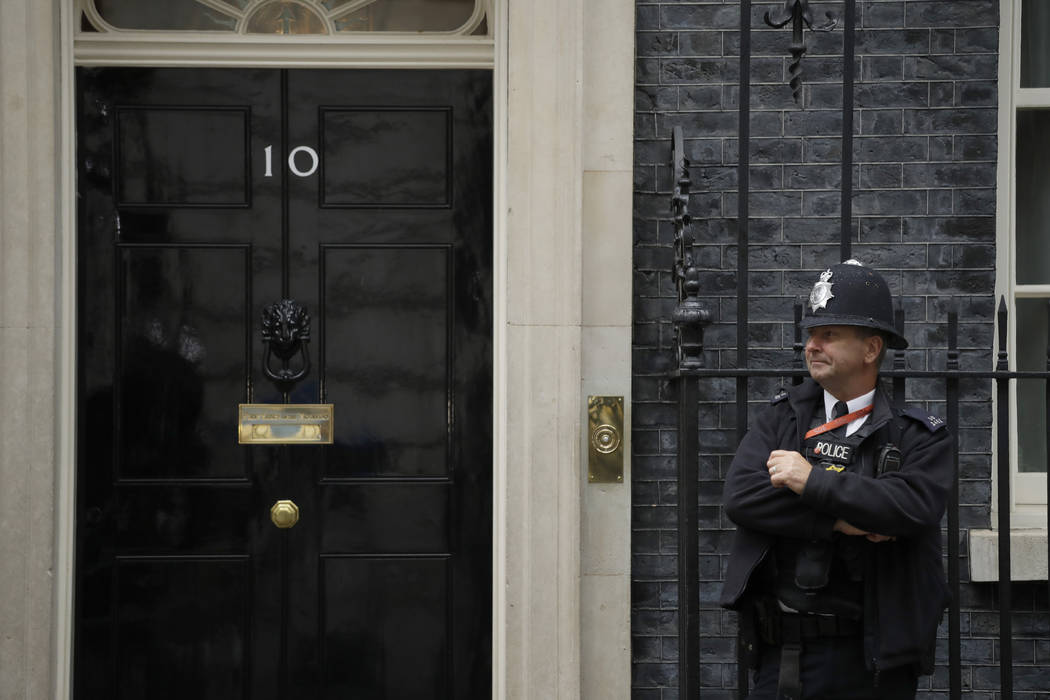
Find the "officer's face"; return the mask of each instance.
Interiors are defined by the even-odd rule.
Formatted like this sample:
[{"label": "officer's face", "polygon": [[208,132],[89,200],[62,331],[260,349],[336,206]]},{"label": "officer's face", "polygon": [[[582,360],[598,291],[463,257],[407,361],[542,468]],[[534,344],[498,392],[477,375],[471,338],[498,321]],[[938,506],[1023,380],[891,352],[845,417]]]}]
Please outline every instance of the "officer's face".
[{"label": "officer's face", "polygon": [[877,373],[877,358],[882,342],[877,336],[864,337],[855,326],[828,325],[809,328],[809,338],[805,346],[805,354],[810,375],[824,388],[838,397],[852,398],[851,394],[863,388],[862,394],[870,389],[867,384],[873,381],[872,376]]}]

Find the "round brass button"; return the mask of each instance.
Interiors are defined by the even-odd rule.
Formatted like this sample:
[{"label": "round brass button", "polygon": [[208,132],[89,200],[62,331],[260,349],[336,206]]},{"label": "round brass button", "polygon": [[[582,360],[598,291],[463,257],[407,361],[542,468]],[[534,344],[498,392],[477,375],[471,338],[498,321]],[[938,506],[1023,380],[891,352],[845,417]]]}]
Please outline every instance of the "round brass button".
[{"label": "round brass button", "polygon": [[616,427],[608,424],[603,424],[594,428],[591,437],[592,444],[597,452],[604,454],[610,454],[616,451],[619,447],[621,443],[620,434]]},{"label": "round brass button", "polygon": [[270,513],[272,521],[276,527],[283,529],[291,528],[298,522],[299,516],[299,508],[292,500],[278,500],[272,507]]}]

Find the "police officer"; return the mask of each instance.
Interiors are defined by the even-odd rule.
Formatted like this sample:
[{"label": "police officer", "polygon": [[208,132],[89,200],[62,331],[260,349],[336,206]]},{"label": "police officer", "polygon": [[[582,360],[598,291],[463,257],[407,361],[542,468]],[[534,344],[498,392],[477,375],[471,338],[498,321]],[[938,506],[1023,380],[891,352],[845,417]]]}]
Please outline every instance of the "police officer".
[{"label": "police officer", "polygon": [[805,353],[810,379],[777,393],[743,438],[726,477],[725,511],[737,527],[722,593],[722,605],[739,611],[742,645],[756,673],[751,700],[784,699],[914,698],[918,675],[932,672],[935,635],[948,596],[942,561],[940,525],[953,472],[950,439],[943,421],[917,409],[895,409],[878,384],[878,370],[886,348],[907,348],[907,341],[893,328],[892,299],[885,281],[876,271],[851,260],[823,271],[814,285],[801,326],[809,332]]}]

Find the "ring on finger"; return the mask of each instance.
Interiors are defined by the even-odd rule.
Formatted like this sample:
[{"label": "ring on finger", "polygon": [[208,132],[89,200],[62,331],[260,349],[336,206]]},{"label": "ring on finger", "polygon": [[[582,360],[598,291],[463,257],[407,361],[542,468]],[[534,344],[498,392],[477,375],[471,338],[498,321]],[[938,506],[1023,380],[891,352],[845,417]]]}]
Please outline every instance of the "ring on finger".
[{"label": "ring on finger", "polygon": [[776,474],[777,470],[777,466],[773,466],[770,473],[772,474]]}]

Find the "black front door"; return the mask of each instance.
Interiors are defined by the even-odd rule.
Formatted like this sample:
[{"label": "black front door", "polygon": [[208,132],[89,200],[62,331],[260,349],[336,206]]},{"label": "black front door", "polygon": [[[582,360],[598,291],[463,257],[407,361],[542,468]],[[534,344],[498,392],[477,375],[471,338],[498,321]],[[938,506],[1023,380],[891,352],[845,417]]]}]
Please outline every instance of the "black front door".
[{"label": "black front door", "polygon": [[[78,427],[75,694],[76,698],[282,698],[482,698],[490,695],[492,331],[491,226],[491,75],[472,71],[314,71],[79,68],[78,73]],[[334,405],[334,445],[238,445],[237,404],[290,402]],[[310,315],[309,374],[284,392],[263,374],[262,310],[283,299],[295,299]],[[299,507],[299,523],[280,530],[271,521],[271,505],[289,499]]]}]

